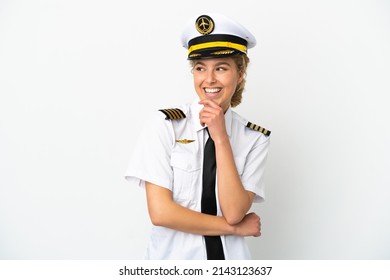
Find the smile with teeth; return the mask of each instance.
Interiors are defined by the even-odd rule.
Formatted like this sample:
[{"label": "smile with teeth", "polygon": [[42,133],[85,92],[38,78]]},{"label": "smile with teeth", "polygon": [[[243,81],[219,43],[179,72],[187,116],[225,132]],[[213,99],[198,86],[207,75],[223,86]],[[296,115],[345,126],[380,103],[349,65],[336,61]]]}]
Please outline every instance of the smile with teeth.
[{"label": "smile with teeth", "polygon": [[221,90],[221,88],[204,88],[205,93],[208,94],[215,94],[220,92]]}]

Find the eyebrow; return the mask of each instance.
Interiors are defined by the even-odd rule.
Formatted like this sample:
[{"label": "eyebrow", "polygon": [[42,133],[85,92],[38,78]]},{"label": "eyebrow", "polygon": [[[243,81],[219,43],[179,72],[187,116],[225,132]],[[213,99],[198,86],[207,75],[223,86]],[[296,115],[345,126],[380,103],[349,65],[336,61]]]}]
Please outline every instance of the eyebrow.
[{"label": "eyebrow", "polygon": [[[212,66],[220,66],[225,65],[230,66],[232,65],[227,62],[223,61],[224,62],[218,62],[214,65]],[[201,61],[198,61],[195,65],[201,64],[201,65],[205,66],[206,64]]]}]

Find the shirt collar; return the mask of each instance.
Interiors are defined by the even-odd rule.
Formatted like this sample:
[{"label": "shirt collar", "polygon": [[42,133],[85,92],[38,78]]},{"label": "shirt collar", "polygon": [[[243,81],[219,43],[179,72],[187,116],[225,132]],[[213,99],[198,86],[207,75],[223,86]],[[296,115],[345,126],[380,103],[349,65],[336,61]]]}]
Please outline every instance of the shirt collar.
[{"label": "shirt collar", "polygon": [[[201,110],[203,107],[203,105],[199,104],[199,99],[197,98],[191,103],[190,108],[193,125],[195,129],[195,131],[199,131],[205,128],[200,123],[199,118],[199,114]],[[230,106],[227,111],[225,113],[225,124],[227,133],[229,137],[231,136],[232,126],[232,110]]]}]

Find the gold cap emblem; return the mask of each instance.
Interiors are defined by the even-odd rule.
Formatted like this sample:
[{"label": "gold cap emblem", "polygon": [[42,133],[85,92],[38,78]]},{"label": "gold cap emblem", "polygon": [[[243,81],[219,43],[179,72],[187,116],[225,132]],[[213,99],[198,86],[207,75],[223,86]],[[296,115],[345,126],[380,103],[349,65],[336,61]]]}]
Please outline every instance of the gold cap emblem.
[{"label": "gold cap emblem", "polygon": [[206,15],[202,15],[197,18],[195,25],[198,32],[204,35],[210,34],[214,29],[214,22],[211,17],[210,17]]}]

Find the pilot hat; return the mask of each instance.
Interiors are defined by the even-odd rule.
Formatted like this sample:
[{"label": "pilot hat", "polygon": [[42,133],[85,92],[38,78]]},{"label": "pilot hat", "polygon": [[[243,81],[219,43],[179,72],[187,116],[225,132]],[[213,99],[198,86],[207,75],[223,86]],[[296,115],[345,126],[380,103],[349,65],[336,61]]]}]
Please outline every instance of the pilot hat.
[{"label": "pilot hat", "polygon": [[182,44],[188,51],[188,60],[207,58],[213,58],[233,56],[242,53],[246,54],[248,49],[254,47],[256,44],[256,39],[244,26],[232,19],[224,15],[215,13],[209,13],[194,17],[188,21],[182,33],[181,40]]}]

